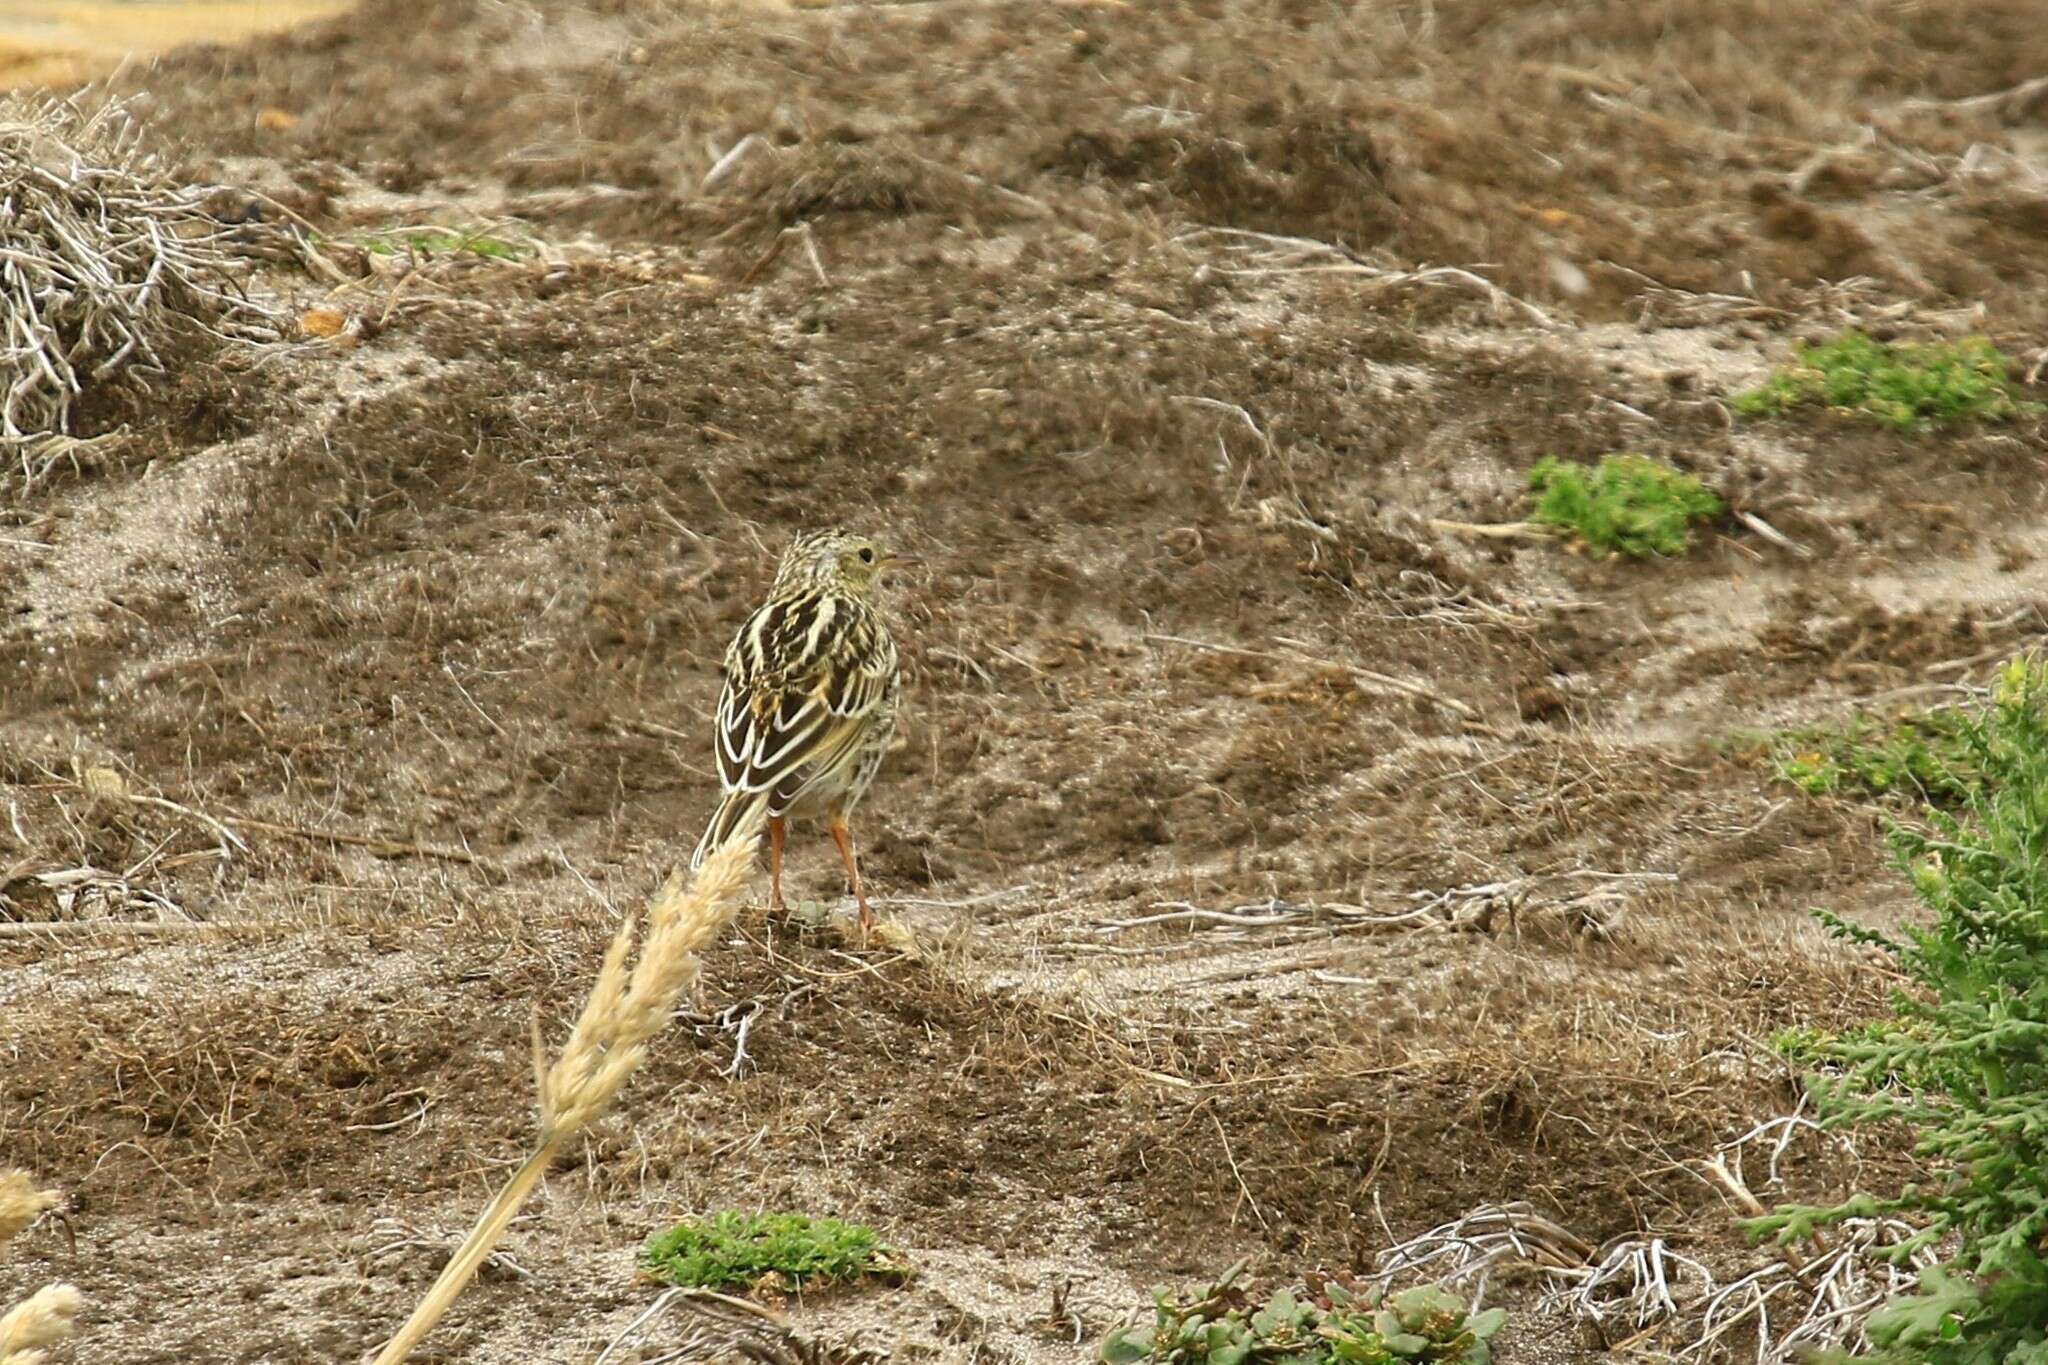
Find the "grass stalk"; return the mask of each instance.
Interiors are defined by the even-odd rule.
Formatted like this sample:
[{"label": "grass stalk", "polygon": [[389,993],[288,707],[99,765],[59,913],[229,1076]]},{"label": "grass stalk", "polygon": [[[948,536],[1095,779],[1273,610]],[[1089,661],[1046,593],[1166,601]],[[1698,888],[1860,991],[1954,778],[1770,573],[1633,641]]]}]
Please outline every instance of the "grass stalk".
[{"label": "grass stalk", "polygon": [[541,1142],[499,1190],[403,1326],[376,1357],[376,1365],[393,1365],[406,1359],[465,1288],[492,1252],[515,1216],[560,1149],[566,1131],[543,1135]]},{"label": "grass stalk", "polygon": [[614,936],[590,995],[559,1057],[545,1065],[536,1024],[535,1050],[541,1121],[535,1149],[500,1189],[406,1322],[375,1358],[375,1365],[399,1365],[435,1325],[493,1251],[515,1215],[564,1143],[607,1111],[645,1055],[649,1041],[664,1028],[682,991],[696,979],[699,952],[731,917],[745,883],[760,833],[758,817],[710,856],[687,882],[681,870],[670,875],[644,914],[645,931],[630,917]]}]

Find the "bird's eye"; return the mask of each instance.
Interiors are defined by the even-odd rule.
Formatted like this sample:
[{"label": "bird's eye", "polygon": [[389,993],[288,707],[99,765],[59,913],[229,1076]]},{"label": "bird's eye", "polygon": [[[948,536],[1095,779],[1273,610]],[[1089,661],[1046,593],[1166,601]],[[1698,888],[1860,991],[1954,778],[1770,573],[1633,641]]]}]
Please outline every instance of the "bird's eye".
[{"label": "bird's eye", "polygon": [[870,548],[863,548],[858,552],[858,556],[863,563],[873,563],[875,556],[874,551]]}]

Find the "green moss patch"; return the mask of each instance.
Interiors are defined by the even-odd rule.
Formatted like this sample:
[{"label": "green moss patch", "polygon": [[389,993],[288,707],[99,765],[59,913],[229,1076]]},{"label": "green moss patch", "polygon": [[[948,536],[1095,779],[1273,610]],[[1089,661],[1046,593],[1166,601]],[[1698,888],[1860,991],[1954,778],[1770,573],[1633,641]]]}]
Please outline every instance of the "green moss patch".
[{"label": "green moss patch", "polygon": [[648,1239],[640,1256],[643,1268],[653,1277],[678,1286],[746,1289],[775,1274],[790,1287],[809,1287],[871,1279],[898,1284],[908,1277],[907,1267],[868,1226],[797,1214],[753,1214],[727,1211],[685,1221]]},{"label": "green moss patch", "polygon": [[1592,551],[1603,554],[1621,553],[1636,557],[1680,554],[1689,546],[1692,526],[1721,515],[1724,503],[1694,477],[1640,455],[1622,454],[1605,457],[1594,467],[1546,457],[1531,468],[1528,478],[1535,500],[1531,520],[1567,531]]},{"label": "green moss patch", "polygon": [[1760,386],[1737,395],[1731,401],[1736,412],[1747,417],[1777,416],[1797,408],[1817,406],[1903,431],[1969,420],[2003,421],[2040,411],[2041,405],[2024,401],[2010,377],[2010,362],[1990,341],[1980,338],[1925,344],[1879,342],[1853,330],[1824,345],[1799,348],[1793,361]]}]

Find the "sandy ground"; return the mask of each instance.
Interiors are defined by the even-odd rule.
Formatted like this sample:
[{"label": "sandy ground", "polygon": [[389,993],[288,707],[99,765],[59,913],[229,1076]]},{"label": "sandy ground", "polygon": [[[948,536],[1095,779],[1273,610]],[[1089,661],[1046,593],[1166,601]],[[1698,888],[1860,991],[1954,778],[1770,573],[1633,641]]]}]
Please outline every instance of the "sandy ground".
[{"label": "sandy ground", "polygon": [[[1911,905],[1867,813],[1777,787],[1739,740],[1753,730],[1938,699],[2042,632],[2048,568],[2040,422],[1914,438],[1820,418],[1740,424],[1724,402],[1807,339],[1853,323],[1905,338],[1979,332],[2038,360],[2048,259],[2042,106],[1992,95],[2048,69],[2032,4],[1973,4],[1970,24],[1908,7],[1549,5],[933,4],[788,10],[642,2],[372,0],[353,14],[243,47],[187,48],[119,78],[188,175],[323,235],[322,263],[253,262],[249,286],[282,320],[278,343],[192,353],[146,395],[106,395],[93,419],[129,441],[0,503],[0,919],[218,920],[228,933],[0,941],[0,1154],[67,1192],[68,1216],[31,1232],[0,1282],[74,1279],[93,1305],[75,1361],[351,1361],[393,1329],[532,1131],[529,1020],[558,1038],[613,928],[692,844],[714,798],[706,731],[721,651],[797,527],[856,524],[928,561],[889,598],[910,679],[904,737],[856,826],[892,938],[855,943],[828,841],[800,833],[793,877],[841,926],[806,932],[749,908],[620,1111],[554,1172],[491,1270],[430,1340],[425,1360],[590,1362],[655,1300],[634,1250],[671,1218],[721,1207],[797,1209],[871,1221],[919,1267],[916,1280],[786,1306],[818,1348],[915,1360],[1074,1361],[1150,1292],[1249,1258],[1258,1284],[1368,1266],[1378,1250],[1484,1203],[1525,1199],[1591,1243],[1650,1231],[1722,1266],[1751,1256],[1699,1161],[1798,1099],[1769,1035],[1868,1015],[1887,983],[1808,919],[1814,904],[1885,919]],[[1619,564],[1444,525],[1517,520],[1529,463],[1637,449],[1695,472],[1794,547],[1726,518],[1680,560]],[[1524,1279],[1506,1281],[1511,1363],[1606,1359]],[[365,252],[375,233],[429,223],[530,244],[516,260]],[[1886,1174],[1879,1144],[1863,1165],[1818,1146],[1763,1197],[1811,1196]],[[609,1359],[658,1359],[688,1338],[678,1314]],[[36,875],[89,866],[111,874],[91,895],[57,898]],[[184,809],[89,797],[88,768]],[[315,306],[349,320],[339,340],[295,330]],[[731,1007],[756,1010],[738,1062]]]},{"label": "sandy ground", "polygon": [[285,30],[347,11],[349,0],[0,0],[0,88],[69,88],[127,65],[146,63],[158,54],[192,42],[228,43]]}]

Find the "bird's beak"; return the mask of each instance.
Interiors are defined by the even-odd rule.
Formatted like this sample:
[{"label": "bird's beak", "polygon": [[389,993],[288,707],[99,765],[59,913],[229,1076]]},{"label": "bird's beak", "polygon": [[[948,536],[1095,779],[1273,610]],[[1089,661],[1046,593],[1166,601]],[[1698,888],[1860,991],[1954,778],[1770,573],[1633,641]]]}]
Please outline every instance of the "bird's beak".
[{"label": "bird's beak", "polygon": [[924,561],[921,557],[887,554],[883,562],[883,567],[888,568],[911,567],[922,565]]}]

